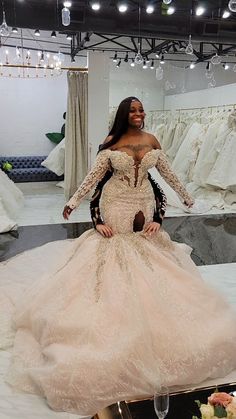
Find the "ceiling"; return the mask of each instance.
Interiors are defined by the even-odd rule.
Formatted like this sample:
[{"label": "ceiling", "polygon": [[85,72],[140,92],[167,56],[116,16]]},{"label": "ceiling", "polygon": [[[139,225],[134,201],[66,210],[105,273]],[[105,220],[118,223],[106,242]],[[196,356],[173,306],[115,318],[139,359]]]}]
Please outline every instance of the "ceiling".
[{"label": "ceiling", "polygon": [[[138,48],[138,40],[142,38],[142,49],[146,55],[151,55],[157,52],[165,52],[176,57],[181,51],[181,41],[185,41],[184,47],[191,33],[194,46],[194,53],[197,60],[202,61],[206,60],[217,51],[223,55],[236,53],[236,13],[231,15],[228,19],[223,19],[222,14],[228,5],[228,0],[173,0],[172,4],[177,10],[172,16],[167,16],[161,0],[153,1],[155,8],[154,14],[147,14],[145,8],[148,1],[127,1],[129,8],[127,12],[122,14],[117,9],[117,1],[103,0],[101,9],[96,12],[91,9],[89,0],[72,0],[71,15],[71,23],[67,28],[61,24],[61,11],[63,7],[63,0],[3,0],[7,24],[21,28],[28,28],[32,34],[34,29],[49,31],[56,30],[61,37],[60,42],[63,43],[63,48],[74,57],[83,50],[92,49],[136,53]],[[206,7],[204,15],[197,17],[194,10],[200,4]],[[73,34],[73,39],[70,46],[66,41],[64,34]],[[2,14],[2,2],[0,8]]]}]

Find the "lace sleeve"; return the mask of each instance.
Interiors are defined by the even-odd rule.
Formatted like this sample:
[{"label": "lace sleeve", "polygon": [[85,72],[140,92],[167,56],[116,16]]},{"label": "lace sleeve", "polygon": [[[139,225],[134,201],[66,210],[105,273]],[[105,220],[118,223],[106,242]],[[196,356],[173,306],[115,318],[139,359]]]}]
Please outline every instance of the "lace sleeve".
[{"label": "lace sleeve", "polygon": [[193,205],[194,201],[185,188],[181,183],[175,173],[172,171],[164,153],[161,150],[158,154],[158,156],[156,166],[157,170],[159,171],[161,175],[172,188],[183,198],[184,202],[188,205]]},{"label": "lace sleeve", "polygon": [[93,167],[77,190],[67,203],[66,205],[73,209],[79,206],[82,199],[90,192],[97,182],[99,182],[110,167],[109,150],[104,150],[99,153],[96,159],[95,163]]},{"label": "lace sleeve", "polygon": [[165,215],[166,210],[167,200],[166,196],[164,192],[158,183],[154,180],[150,174],[149,172],[148,174],[148,178],[152,186],[154,193],[156,205],[154,212],[153,219],[154,222],[156,222],[161,225]]},{"label": "lace sleeve", "polygon": [[100,200],[103,188],[106,182],[111,178],[112,174],[113,173],[109,170],[108,170],[105,175],[102,179],[97,185],[94,193],[90,202],[90,212],[93,225],[95,229],[98,224],[104,224],[100,212]]}]

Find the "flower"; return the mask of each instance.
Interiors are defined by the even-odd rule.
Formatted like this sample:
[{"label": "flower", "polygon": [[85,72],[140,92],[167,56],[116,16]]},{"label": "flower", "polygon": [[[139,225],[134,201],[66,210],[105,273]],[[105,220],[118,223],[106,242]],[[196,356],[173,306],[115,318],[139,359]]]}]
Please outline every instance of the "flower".
[{"label": "flower", "polygon": [[214,416],[214,407],[212,405],[208,404],[201,404],[200,408],[201,416],[202,414],[202,419],[212,419]]},{"label": "flower", "polygon": [[232,396],[226,393],[222,392],[217,392],[212,394],[210,395],[212,396],[208,397],[208,401],[212,406],[219,405],[223,406],[224,407],[228,406],[228,404],[232,402],[233,398]]}]

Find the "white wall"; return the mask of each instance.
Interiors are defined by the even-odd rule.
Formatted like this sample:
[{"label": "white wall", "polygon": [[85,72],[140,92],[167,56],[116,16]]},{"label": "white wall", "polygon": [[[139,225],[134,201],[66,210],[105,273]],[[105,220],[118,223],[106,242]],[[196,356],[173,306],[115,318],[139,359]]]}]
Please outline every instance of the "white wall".
[{"label": "white wall", "polygon": [[115,64],[110,59],[110,96],[109,103],[110,107],[117,107],[123,99],[129,96],[136,96],[142,101],[146,111],[150,110],[163,109],[164,101],[163,88],[161,83],[157,81],[155,74],[155,70],[148,69],[144,70],[140,67],[137,66],[133,68],[127,63],[122,62],[121,66],[118,69]]},{"label": "white wall", "polygon": [[203,107],[223,105],[232,104],[236,104],[236,84],[232,84],[209,89],[205,89],[187,93],[167,96],[165,98],[165,109],[170,109],[172,110],[184,108],[199,108]]},{"label": "white wall", "polygon": [[109,115],[109,57],[106,53],[94,52],[88,52],[88,66],[89,70],[88,75],[88,131],[89,153],[89,165],[93,162],[97,153],[99,144],[103,142],[108,133]]},{"label": "white wall", "polygon": [[[67,104],[67,84],[66,71],[61,76],[29,79],[0,77],[0,124],[1,128],[0,135],[0,155],[47,155],[55,145],[44,135],[48,132],[60,132],[62,126],[64,122],[63,114],[66,110]],[[86,65],[86,60],[81,61],[74,64],[77,65]]]}]

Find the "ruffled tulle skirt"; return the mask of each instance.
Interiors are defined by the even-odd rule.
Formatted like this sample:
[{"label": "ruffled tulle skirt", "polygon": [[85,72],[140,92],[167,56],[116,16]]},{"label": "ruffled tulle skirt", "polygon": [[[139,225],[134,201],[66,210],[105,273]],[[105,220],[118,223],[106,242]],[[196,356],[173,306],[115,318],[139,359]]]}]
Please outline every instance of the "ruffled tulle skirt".
[{"label": "ruffled tulle skirt", "polygon": [[44,396],[52,409],[91,415],[115,401],[140,397],[153,394],[162,384],[172,387],[201,382],[209,377],[223,376],[236,367],[236,324],[234,316],[220,295],[206,285],[199,276],[198,271],[189,256],[190,250],[187,246],[174,243],[163,230],[153,236],[146,236],[142,233],[116,234],[110,239],[104,238],[95,231],[89,230],[77,239],[50,243],[15,257],[0,266],[1,285],[0,294],[2,347],[11,346],[14,339],[14,346],[11,366],[6,379],[15,388]]}]

